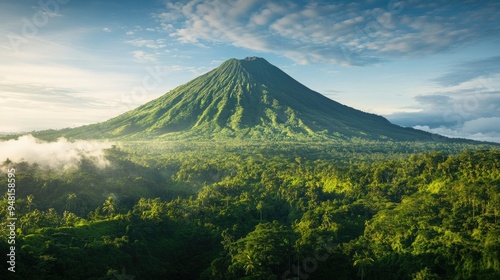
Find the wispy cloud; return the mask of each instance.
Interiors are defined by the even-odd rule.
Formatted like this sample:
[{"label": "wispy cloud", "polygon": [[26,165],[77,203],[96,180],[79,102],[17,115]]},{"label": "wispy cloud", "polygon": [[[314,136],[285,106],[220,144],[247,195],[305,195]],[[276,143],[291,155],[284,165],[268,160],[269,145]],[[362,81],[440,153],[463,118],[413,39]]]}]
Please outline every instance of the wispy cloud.
[{"label": "wispy cloud", "polygon": [[55,88],[42,84],[32,84],[26,83],[22,84],[16,83],[0,83],[0,88],[3,90],[0,93],[0,98],[5,101],[15,97],[16,100],[21,101],[25,104],[35,104],[38,106],[71,106],[77,104],[81,108],[90,108],[95,106],[100,103],[98,99],[85,96],[75,90],[75,88]]},{"label": "wispy cloud", "polygon": [[445,126],[453,126],[462,125],[464,122],[479,118],[500,116],[500,91],[490,91],[486,89],[475,88],[470,89],[433,93],[414,97],[417,104],[413,109],[420,109],[417,112],[397,113],[387,116],[392,120],[403,125],[409,126],[420,125],[429,125],[433,127],[444,125]]},{"label": "wispy cloud", "polygon": [[368,4],[344,2],[339,1],[334,3],[311,1],[295,2],[275,1],[271,3],[259,0],[231,1],[218,0],[207,2],[192,0],[167,4],[168,11],[157,16],[161,21],[166,32],[172,37],[185,44],[228,44],[256,51],[283,54],[299,63],[324,62],[338,64],[366,65],[399,57],[410,57],[432,54],[450,50],[468,42],[498,35],[500,30],[496,24],[500,18],[500,3],[493,1],[483,1],[466,5],[462,3],[442,1],[439,5],[425,5],[417,1],[372,1]]},{"label": "wispy cloud", "polygon": [[0,52],[0,102],[2,109],[0,113],[0,131],[8,132],[13,131],[53,128],[60,128],[85,124],[101,121],[121,113],[128,109],[120,104],[120,97],[123,92],[129,93],[137,84],[141,84],[141,76],[137,77],[130,72],[125,73],[116,71],[128,56],[129,63],[134,61],[129,53],[124,53],[125,59],[113,55],[105,51],[97,52],[89,52],[84,47],[80,47],[68,42],[76,42],[89,34],[95,34],[102,33],[101,29],[77,29],[64,29],[30,38],[29,43],[25,44],[20,51],[12,51]]},{"label": "wispy cloud", "polygon": [[155,63],[157,62],[157,58],[152,54],[144,52],[144,51],[137,50],[132,52],[134,59],[139,62],[144,63]]},{"label": "wispy cloud", "polygon": [[4,141],[0,141],[0,154],[3,158],[0,159],[3,163],[7,158],[15,162],[26,161],[30,163],[36,163],[44,167],[60,170],[76,167],[84,158],[90,159],[98,168],[103,168],[109,165],[109,161],[105,157],[103,150],[112,147],[112,142],[84,141],[79,141],[71,142],[64,138],[60,138],[55,142],[47,142],[36,138],[31,135],[26,135],[14,140]]},{"label": "wispy cloud", "polygon": [[500,73],[500,56],[495,56],[484,59],[464,62],[457,65],[452,70],[445,74],[433,80],[443,86],[455,86],[474,79],[482,77],[490,77],[493,75]]},{"label": "wispy cloud", "polygon": [[[418,125],[413,128],[417,129],[437,134],[453,138],[459,138],[470,139],[480,141],[493,142],[500,143],[500,132],[488,130],[484,131],[470,132],[465,129],[460,127],[456,128],[451,128],[442,126],[435,128],[431,128],[428,126],[422,126]],[[490,123],[495,122],[495,125],[500,125],[500,120],[496,119],[491,120],[486,118],[485,122]],[[483,122],[483,119],[477,119],[479,120],[470,121],[475,124]],[[466,122],[466,126],[467,124],[470,122]]]},{"label": "wispy cloud", "polygon": [[136,47],[144,47],[152,49],[161,49],[166,47],[166,40],[164,39],[151,40],[143,39],[133,39],[125,42]]}]

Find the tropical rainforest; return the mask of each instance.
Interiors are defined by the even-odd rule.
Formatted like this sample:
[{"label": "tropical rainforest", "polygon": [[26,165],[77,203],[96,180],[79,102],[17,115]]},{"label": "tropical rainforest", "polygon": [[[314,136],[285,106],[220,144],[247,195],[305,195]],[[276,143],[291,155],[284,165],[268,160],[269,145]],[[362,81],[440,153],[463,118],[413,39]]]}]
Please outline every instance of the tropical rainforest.
[{"label": "tropical rainforest", "polygon": [[[336,102],[308,88],[262,58],[250,57],[241,60],[230,59],[217,68],[147,103],[104,122],[74,128],[33,132],[38,139],[70,143],[76,139],[104,139],[114,141],[101,156],[80,149],[55,151],[53,162],[62,156],[78,159],[76,164],[60,166],[35,162],[38,153],[32,152],[27,159],[0,157],[0,175],[5,185],[0,210],[0,251],[5,252],[0,271],[0,279],[197,279],[201,280],[272,279],[500,279],[500,150],[498,145],[448,138],[414,129],[397,126],[382,117],[357,110]],[[3,138],[15,141],[16,135]],[[44,142],[24,136],[36,143]]]},{"label": "tropical rainforest", "polygon": [[[0,206],[0,250],[4,256],[0,266],[0,279],[320,279],[500,279],[500,150],[498,146],[460,143],[406,142],[379,142],[358,139],[350,142],[334,141],[299,143],[236,140],[201,142],[177,141],[134,141],[122,142],[105,151],[108,164],[104,167],[96,166],[90,155],[71,168],[58,169],[23,161],[1,158],[0,175],[7,191],[8,170],[15,168],[16,196],[15,205],[9,202],[6,190]],[[4,252],[10,252],[8,220],[9,205],[15,207],[16,223],[15,237],[16,273],[9,272]]]}]

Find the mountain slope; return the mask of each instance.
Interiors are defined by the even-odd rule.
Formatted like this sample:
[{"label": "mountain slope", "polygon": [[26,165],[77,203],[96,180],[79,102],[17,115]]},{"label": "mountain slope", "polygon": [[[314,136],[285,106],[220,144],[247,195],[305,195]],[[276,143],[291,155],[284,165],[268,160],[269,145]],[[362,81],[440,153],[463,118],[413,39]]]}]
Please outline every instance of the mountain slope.
[{"label": "mountain slope", "polygon": [[182,138],[186,137],[203,139],[226,138],[277,139],[322,139],[331,138],[344,139],[359,138],[375,140],[435,140],[435,135],[412,129],[397,126],[380,116],[359,111],[331,100],[301,84],[262,58],[251,57],[242,60],[230,59],[215,69],[175,89],[160,97],[122,115],[101,123],[60,131],[64,136],[72,138],[118,138],[135,139],[163,137]]}]

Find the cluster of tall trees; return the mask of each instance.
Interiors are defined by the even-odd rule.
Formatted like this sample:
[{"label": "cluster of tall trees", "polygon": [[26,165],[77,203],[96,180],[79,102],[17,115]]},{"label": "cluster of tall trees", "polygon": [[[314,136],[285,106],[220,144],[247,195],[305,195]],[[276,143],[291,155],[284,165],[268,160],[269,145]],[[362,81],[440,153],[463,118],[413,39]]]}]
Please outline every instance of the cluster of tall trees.
[{"label": "cluster of tall trees", "polygon": [[[394,152],[382,158],[381,152],[350,152],[347,157],[341,147],[332,147],[327,153],[319,153],[326,147],[254,147],[234,145],[217,149],[194,149],[174,147],[152,154],[140,149],[113,149],[107,152],[112,165],[105,169],[98,169],[89,162],[82,162],[80,167],[63,173],[32,164],[5,162],[4,165],[16,165],[19,188],[17,199],[18,214],[17,242],[19,256],[15,274],[8,272],[4,261],[0,274],[16,279],[116,279],[127,275],[136,279],[498,279],[500,275],[500,151],[496,149],[468,151],[457,153],[433,152],[414,154],[410,152]],[[2,252],[8,249],[6,234],[2,231],[0,246]],[[0,216],[5,217],[7,199],[0,204]]]}]

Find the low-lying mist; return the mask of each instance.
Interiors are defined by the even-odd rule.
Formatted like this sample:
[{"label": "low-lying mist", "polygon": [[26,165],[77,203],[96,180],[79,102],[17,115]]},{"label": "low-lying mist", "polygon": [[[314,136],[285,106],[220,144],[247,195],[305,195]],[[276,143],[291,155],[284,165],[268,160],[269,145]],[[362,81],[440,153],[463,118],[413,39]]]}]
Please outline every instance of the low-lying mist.
[{"label": "low-lying mist", "polygon": [[31,135],[25,135],[14,140],[0,141],[0,163],[8,159],[14,162],[18,162],[25,161],[31,163],[36,163],[43,167],[64,170],[78,166],[84,158],[90,160],[99,168],[103,168],[109,165],[109,161],[105,158],[104,149],[110,148],[114,143],[99,141],[86,141],[84,140],[70,141],[64,138],[60,138],[55,142],[49,142],[36,138]]}]

